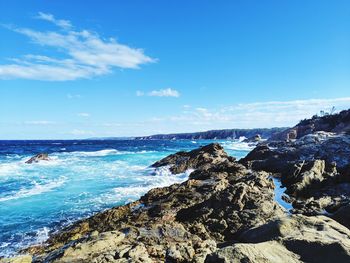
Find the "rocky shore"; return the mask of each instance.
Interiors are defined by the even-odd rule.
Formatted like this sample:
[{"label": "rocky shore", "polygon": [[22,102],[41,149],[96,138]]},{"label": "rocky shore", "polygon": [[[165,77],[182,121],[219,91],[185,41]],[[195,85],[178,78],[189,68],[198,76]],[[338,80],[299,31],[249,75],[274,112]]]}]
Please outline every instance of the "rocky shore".
[{"label": "rocky shore", "polygon": [[[238,160],[228,155],[219,144],[211,144],[189,152],[179,152],[162,159],[151,166],[155,169],[168,169],[175,174],[193,170],[187,181],[167,187],[153,189],[136,201],[127,205],[110,209],[78,222],[58,233],[52,235],[45,244],[28,248],[22,252],[28,255],[24,260],[39,262],[275,262],[350,262],[350,135],[345,131],[336,132],[312,131],[295,139],[287,138],[262,142],[243,159]],[[286,189],[284,200],[291,203],[293,207],[292,211],[287,211],[277,203],[274,192],[275,187],[272,178],[278,178]],[[341,127],[350,127],[345,119]]]}]

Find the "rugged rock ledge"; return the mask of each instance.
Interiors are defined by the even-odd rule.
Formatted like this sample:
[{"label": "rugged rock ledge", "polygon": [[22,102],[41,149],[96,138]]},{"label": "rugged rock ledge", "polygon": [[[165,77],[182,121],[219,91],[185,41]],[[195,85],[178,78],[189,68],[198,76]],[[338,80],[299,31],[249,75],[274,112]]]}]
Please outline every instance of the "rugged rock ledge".
[{"label": "rugged rock ledge", "polygon": [[[190,169],[194,169],[186,182],[165,187],[152,189],[139,200],[127,205],[111,209],[79,222],[52,236],[44,245],[28,248],[25,252],[31,254],[34,262],[350,262],[350,230],[329,217],[320,216],[289,215],[274,199],[274,186],[271,176],[277,171],[267,172],[262,169],[256,169],[253,156],[270,155],[271,149],[259,147],[239,163],[227,154],[219,144],[211,144],[189,152],[181,152],[169,156],[155,163],[153,168],[167,167],[174,173],[180,173]],[[249,169],[244,165],[255,168]]]},{"label": "rugged rock ledge", "polygon": [[[350,203],[350,135],[344,134],[334,134],[322,132],[315,133],[306,135],[297,140],[286,142],[279,141],[262,144],[257,147],[239,162],[252,170],[268,172],[281,179],[282,185],[286,187],[289,201],[293,203],[294,212],[302,213],[306,215],[314,215],[328,213],[333,213]],[[342,223],[349,225],[350,221],[344,223],[342,218]]]}]

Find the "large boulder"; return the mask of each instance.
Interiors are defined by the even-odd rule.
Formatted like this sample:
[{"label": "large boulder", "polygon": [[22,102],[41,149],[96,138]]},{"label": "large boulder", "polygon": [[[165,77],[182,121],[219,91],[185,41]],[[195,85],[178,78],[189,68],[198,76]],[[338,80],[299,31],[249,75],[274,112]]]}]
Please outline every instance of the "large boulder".
[{"label": "large boulder", "polygon": [[285,247],[281,244],[276,241],[269,241],[255,244],[249,243],[239,243],[216,250],[215,252],[207,256],[205,263],[230,263],[255,262],[278,263],[284,262],[293,263],[298,263],[302,262],[299,256],[290,251]]},{"label": "large boulder", "polygon": [[323,216],[314,216],[308,217],[301,215],[292,215],[278,218],[258,227],[252,228],[241,234],[238,240],[245,243],[239,243],[219,249],[207,257],[207,262],[304,262],[315,263],[322,262],[326,263],[341,262],[350,262],[350,230],[331,219]]},{"label": "large boulder", "polygon": [[314,216],[292,215],[282,217],[272,221],[265,225],[250,229],[241,235],[240,238],[243,242],[256,243],[267,242],[272,240],[276,240],[290,251],[298,255],[303,262],[350,262],[350,230],[330,218],[323,216]]}]

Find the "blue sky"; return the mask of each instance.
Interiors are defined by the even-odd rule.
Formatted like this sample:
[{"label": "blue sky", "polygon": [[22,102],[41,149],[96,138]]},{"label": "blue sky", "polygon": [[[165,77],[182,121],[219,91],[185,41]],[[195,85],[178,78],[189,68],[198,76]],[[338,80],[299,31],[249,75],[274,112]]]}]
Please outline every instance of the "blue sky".
[{"label": "blue sky", "polygon": [[268,127],[293,125],[299,120],[336,105],[337,110],[350,108],[350,1],[342,1],[140,1],[80,1],[0,0],[0,139],[63,139],[102,136],[130,136],[160,133],[197,131],[212,129]]}]

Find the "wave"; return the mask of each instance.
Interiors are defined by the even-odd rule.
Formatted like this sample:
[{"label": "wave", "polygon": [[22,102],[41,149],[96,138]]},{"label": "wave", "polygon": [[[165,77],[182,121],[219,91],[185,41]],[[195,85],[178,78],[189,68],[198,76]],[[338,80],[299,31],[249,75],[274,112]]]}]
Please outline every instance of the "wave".
[{"label": "wave", "polygon": [[256,146],[256,143],[247,143],[242,141],[241,138],[237,141],[227,141],[223,143],[224,148],[231,150],[238,151],[249,151],[253,150]]},{"label": "wave", "polygon": [[106,198],[110,201],[128,203],[136,200],[153,188],[164,187],[169,186],[176,183],[181,183],[187,180],[190,173],[194,171],[192,168],[180,174],[173,174],[166,165],[165,167],[160,167],[155,169],[151,168],[145,169],[149,172],[152,171],[154,175],[150,176],[149,174],[144,176],[139,176],[138,180],[143,183],[132,185],[134,186],[116,187],[114,188],[112,193],[110,193],[101,198]]},{"label": "wave", "polygon": [[0,198],[0,202],[4,202],[5,201],[19,199],[41,194],[47,192],[48,192],[63,185],[65,181],[65,178],[61,178],[61,179],[49,182],[50,183],[42,184],[34,183],[34,187],[27,189],[29,188],[23,188],[21,189],[17,192],[12,195]]},{"label": "wave", "polygon": [[65,154],[69,154],[74,156],[85,157],[101,157],[113,155],[134,154],[138,154],[153,153],[157,151],[150,151],[144,150],[138,151],[132,152],[134,151],[121,151],[114,149],[103,149],[105,150],[91,151],[85,151],[67,152],[63,153]]},{"label": "wave", "polygon": [[4,175],[13,174],[17,174],[17,173],[20,168],[20,163],[18,162],[13,162],[11,163],[6,163],[0,164],[0,176]]},{"label": "wave", "polygon": [[71,152],[68,154],[83,156],[92,157],[96,157],[120,154],[121,153],[117,150],[113,149],[103,149],[105,150],[93,151],[81,151]]}]

